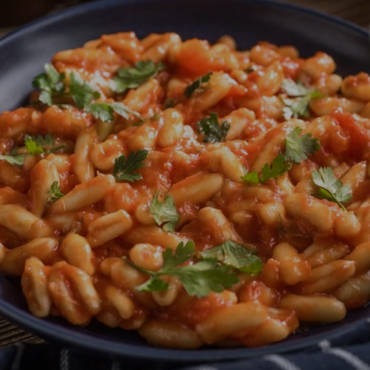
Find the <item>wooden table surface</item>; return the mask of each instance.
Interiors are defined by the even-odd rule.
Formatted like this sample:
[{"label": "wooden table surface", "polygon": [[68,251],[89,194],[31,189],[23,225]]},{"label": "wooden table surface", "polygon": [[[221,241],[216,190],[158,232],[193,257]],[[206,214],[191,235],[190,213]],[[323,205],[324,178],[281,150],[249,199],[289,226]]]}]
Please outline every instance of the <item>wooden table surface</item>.
[{"label": "wooden table surface", "polygon": [[[370,0],[279,0],[286,3],[291,3],[300,5],[329,13],[350,21],[364,27],[369,29],[370,25]],[[5,320],[0,320],[0,346],[10,345],[19,342],[41,343],[43,340],[23,331]],[[0,29],[0,33],[6,33],[10,29]]]}]

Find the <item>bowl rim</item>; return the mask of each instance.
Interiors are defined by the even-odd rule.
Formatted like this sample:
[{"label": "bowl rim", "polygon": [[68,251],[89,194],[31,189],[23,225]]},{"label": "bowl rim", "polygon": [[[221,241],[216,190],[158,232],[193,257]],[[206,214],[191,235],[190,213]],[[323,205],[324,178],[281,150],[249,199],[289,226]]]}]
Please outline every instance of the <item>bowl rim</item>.
[{"label": "bowl rim", "polygon": [[[319,333],[295,341],[278,343],[256,348],[204,348],[197,350],[187,350],[159,348],[144,344],[129,344],[111,339],[93,337],[87,333],[74,332],[72,327],[58,324],[33,316],[27,311],[17,307],[0,298],[0,314],[20,326],[55,342],[61,342],[67,345],[115,357],[123,357],[144,360],[158,360],[192,362],[227,360],[235,360],[274,353],[283,353],[313,346],[325,339],[332,339],[350,332],[367,320],[363,318],[343,324],[340,328],[331,329],[329,333]],[[152,3],[161,2],[161,0],[98,0],[90,3],[86,3],[47,15],[25,24],[0,38],[0,48],[5,47],[7,43],[11,42],[26,33],[33,30],[53,23],[71,15],[75,16],[88,11],[110,8],[118,4],[125,4]],[[244,3],[255,2],[264,5],[282,8],[308,14],[349,29],[370,40],[370,32],[364,28],[346,20],[320,11],[295,4],[285,3],[275,0],[237,0]]]},{"label": "bowl rim", "polygon": [[284,353],[315,346],[323,340],[330,340],[340,336],[343,336],[359,327],[368,319],[366,318],[347,323],[342,327],[333,329],[328,333],[314,334],[296,341],[288,342],[284,341],[260,347],[247,348],[210,348],[204,347],[196,350],[174,349],[154,347],[147,344],[129,344],[113,340],[96,337],[91,341],[91,335],[89,334],[75,332],[71,333],[72,328],[59,325],[43,319],[34,316],[28,312],[0,299],[0,314],[6,318],[13,321],[25,329],[29,329],[35,333],[40,334],[45,338],[58,343],[62,343],[80,349],[97,351],[97,353],[108,355],[114,357],[123,357],[141,360],[164,360],[170,362],[193,362],[229,360],[238,360],[275,353]]}]

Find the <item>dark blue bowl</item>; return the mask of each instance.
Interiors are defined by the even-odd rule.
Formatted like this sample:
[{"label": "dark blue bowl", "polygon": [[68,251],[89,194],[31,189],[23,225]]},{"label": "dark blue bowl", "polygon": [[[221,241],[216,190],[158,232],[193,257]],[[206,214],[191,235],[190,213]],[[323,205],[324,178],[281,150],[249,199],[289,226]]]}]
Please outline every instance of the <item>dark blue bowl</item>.
[{"label": "dark blue bowl", "polygon": [[[345,74],[363,71],[369,72],[370,60],[370,45],[368,36],[365,30],[344,21],[310,10],[271,1],[231,0],[106,0],[80,6],[42,19],[25,26],[0,41],[0,111],[14,109],[22,103],[30,90],[32,77],[41,71],[43,64],[49,60],[56,51],[76,47],[103,34],[133,29],[141,37],[153,32],[177,31],[184,38],[199,37],[214,41],[223,34],[229,34],[236,38],[240,48],[248,48],[263,39],[278,44],[292,44],[298,47],[303,56],[308,56],[319,50],[323,50],[335,57],[339,73]],[[38,319],[28,313],[18,282],[5,277],[0,277],[0,313],[18,324],[47,338],[82,348],[115,356],[129,356],[137,358],[188,361],[214,361],[224,359],[237,359],[273,353],[289,351],[315,344],[320,340],[333,337],[354,330],[370,313],[370,307],[350,312],[345,320],[334,325],[318,326],[300,332],[280,343],[258,348],[244,348],[224,349],[206,348],[191,351],[162,349],[149,346],[134,332],[109,329],[95,322],[86,328],[75,327],[60,319]]]}]

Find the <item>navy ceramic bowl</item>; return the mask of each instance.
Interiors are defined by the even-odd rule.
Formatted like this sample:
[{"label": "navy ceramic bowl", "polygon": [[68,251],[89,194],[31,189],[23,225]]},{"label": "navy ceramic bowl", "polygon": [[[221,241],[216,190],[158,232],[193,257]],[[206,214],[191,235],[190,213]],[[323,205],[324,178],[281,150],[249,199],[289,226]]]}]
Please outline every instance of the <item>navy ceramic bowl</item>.
[{"label": "navy ceramic bowl", "polygon": [[[0,111],[14,109],[22,103],[30,90],[32,78],[42,70],[42,66],[59,50],[76,47],[105,33],[133,30],[141,37],[153,32],[177,32],[184,38],[198,37],[214,41],[222,35],[229,34],[236,38],[240,48],[248,48],[263,39],[278,44],[291,44],[297,46],[303,56],[309,56],[318,50],[326,51],[336,59],[338,72],[342,74],[355,73],[362,71],[370,72],[370,45],[368,36],[365,30],[346,22],[314,11],[271,1],[228,0],[105,0],[80,6],[42,19],[25,26],[0,41]],[[279,343],[259,348],[240,348],[226,349],[206,348],[190,351],[155,348],[148,345],[134,332],[106,328],[96,322],[85,328],[75,327],[60,319],[39,319],[28,313],[18,281],[0,276],[0,313],[21,326],[37,333],[46,338],[93,351],[115,356],[127,356],[144,359],[155,359],[189,361],[214,361],[222,359],[237,359],[273,353],[289,351],[314,344],[320,340],[330,338],[354,330],[370,313],[370,307],[350,312],[344,321],[331,325],[314,327],[300,332]]]}]

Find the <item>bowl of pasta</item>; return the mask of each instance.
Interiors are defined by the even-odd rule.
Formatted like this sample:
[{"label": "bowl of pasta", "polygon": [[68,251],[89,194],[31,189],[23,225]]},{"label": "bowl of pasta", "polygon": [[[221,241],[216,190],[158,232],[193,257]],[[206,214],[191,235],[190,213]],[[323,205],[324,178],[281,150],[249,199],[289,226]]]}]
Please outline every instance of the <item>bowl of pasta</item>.
[{"label": "bowl of pasta", "polygon": [[103,1],[77,7],[30,24],[1,40],[0,89],[0,314],[49,339],[113,355],[174,360],[211,360],[238,358],[298,349],[351,330],[369,316],[370,284],[370,84],[369,69],[370,49],[365,31],[343,21],[297,7],[269,1],[245,1],[142,0],[136,1]]}]

